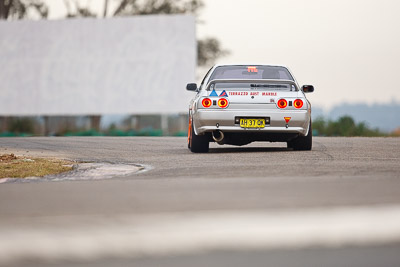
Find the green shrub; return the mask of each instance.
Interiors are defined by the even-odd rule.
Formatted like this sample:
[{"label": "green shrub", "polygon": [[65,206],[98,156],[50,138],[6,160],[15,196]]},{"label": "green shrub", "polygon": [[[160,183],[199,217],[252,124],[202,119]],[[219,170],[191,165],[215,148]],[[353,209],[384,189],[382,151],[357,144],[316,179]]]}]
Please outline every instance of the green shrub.
[{"label": "green shrub", "polygon": [[18,135],[21,134],[33,134],[34,132],[34,130],[35,120],[31,118],[25,117],[20,117],[16,118],[11,118],[8,123],[8,128],[10,132],[15,133]]},{"label": "green shrub", "polygon": [[313,122],[313,135],[322,136],[386,136],[386,134],[379,131],[379,129],[370,129],[365,122],[361,122],[357,124],[351,116],[346,115],[341,117],[337,121],[333,121],[329,120],[327,121],[322,117],[317,117]]}]

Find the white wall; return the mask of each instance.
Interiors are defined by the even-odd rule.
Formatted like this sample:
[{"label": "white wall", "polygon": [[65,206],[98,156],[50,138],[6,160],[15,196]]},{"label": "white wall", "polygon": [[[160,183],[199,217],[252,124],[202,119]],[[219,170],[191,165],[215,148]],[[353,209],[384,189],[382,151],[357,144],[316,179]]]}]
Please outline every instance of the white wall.
[{"label": "white wall", "polygon": [[195,81],[196,53],[195,20],[193,16],[179,15],[170,16],[162,15],[107,19],[77,19],[53,21],[30,21],[0,22],[0,115],[62,115],[167,113],[186,112],[189,99],[193,95],[185,90],[186,83]]}]

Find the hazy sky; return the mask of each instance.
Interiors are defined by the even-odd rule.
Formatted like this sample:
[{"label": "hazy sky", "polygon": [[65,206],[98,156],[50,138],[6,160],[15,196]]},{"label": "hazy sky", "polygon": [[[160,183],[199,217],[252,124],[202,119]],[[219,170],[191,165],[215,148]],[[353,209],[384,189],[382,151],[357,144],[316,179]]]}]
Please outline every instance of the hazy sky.
[{"label": "hazy sky", "polygon": [[[400,104],[400,86],[395,82],[400,75],[400,1],[396,0],[248,0],[204,0],[206,6],[202,12],[200,19],[203,23],[199,24],[197,30],[198,37],[217,37],[232,54],[219,60],[220,63],[253,63],[280,64],[288,66],[292,71],[300,84],[314,84],[315,92],[308,95],[313,104],[320,107],[328,108],[341,103],[389,103],[394,101]],[[65,11],[62,0],[48,0],[52,8],[50,16],[58,19]],[[92,7],[101,8],[104,0],[91,0]]]}]

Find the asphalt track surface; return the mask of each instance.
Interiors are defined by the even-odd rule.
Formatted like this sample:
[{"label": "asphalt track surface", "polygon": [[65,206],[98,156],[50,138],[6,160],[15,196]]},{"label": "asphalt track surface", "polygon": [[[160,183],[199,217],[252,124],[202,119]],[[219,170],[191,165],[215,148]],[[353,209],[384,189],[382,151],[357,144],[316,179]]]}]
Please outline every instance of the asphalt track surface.
[{"label": "asphalt track surface", "polygon": [[[74,244],[60,229],[69,228],[80,233],[79,237],[89,235],[86,227],[98,227],[96,234],[136,225],[148,232],[164,228],[170,246],[159,244],[143,253],[130,257],[138,248],[128,244],[120,249],[126,249],[126,253],[96,254],[93,249],[91,257],[85,257],[84,248],[80,256],[72,250],[63,254],[68,248],[60,245],[61,257],[46,258],[45,253],[26,257],[22,252],[0,263],[7,266],[245,266],[400,266],[400,225],[388,223],[399,220],[400,194],[400,138],[314,138],[313,150],[304,152],[289,150],[284,143],[255,143],[241,147],[212,145],[208,154],[194,154],[188,151],[185,138],[171,137],[156,138],[150,137],[117,138],[107,137],[90,137],[48,138],[0,138],[0,153],[14,153],[19,155],[64,158],[78,161],[127,165],[138,164],[146,168],[138,173],[105,179],[61,181],[55,182],[47,180],[24,183],[12,182],[0,184],[0,228],[4,238],[0,238],[0,247],[7,253],[7,243],[19,246],[17,232],[29,233],[25,243],[41,241],[34,229],[44,227],[41,233],[51,239],[60,235],[57,245],[62,242]],[[284,243],[278,235],[266,242],[262,237],[257,244],[248,238],[256,233],[247,228],[257,229],[261,223],[284,233],[286,228],[278,228],[285,222],[277,220],[268,224],[276,214],[293,221],[293,239],[287,236]],[[174,246],[174,240],[180,232],[198,238],[199,250],[185,250],[187,239],[175,239],[184,247]],[[204,238],[184,231],[184,227],[198,227],[199,222],[210,222],[210,228],[219,239],[212,243],[214,236],[197,228]],[[323,216],[331,218],[326,224],[315,223],[315,230],[320,234],[311,239],[300,233],[307,231],[307,222],[319,221]],[[233,218],[239,223],[226,230],[227,235],[221,235],[217,224],[213,224],[213,219],[222,224]],[[182,228],[181,232],[165,227],[165,221]],[[231,234],[243,231],[242,239],[232,239]],[[110,241],[126,240],[122,237],[109,235]],[[338,239],[328,231],[339,228]],[[140,236],[144,247],[150,235]],[[259,224],[253,223],[245,218],[259,218]],[[260,236],[272,234],[260,228]],[[155,228],[147,226],[159,218]],[[342,227],[353,221],[353,228]],[[186,221],[188,215],[197,220]],[[372,226],[364,222],[375,220]],[[358,238],[351,235],[358,231]]]}]

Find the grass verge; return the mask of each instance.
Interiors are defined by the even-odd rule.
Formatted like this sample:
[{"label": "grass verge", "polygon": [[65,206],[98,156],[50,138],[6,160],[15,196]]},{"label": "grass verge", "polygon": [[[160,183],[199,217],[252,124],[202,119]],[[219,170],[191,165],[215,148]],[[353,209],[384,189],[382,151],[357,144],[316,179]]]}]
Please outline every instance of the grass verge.
[{"label": "grass verge", "polygon": [[13,154],[4,154],[0,156],[0,178],[13,178],[38,177],[42,177],[48,175],[57,174],[68,171],[72,170],[73,166],[73,162],[65,160],[54,159],[34,158],[18,157]]}]

